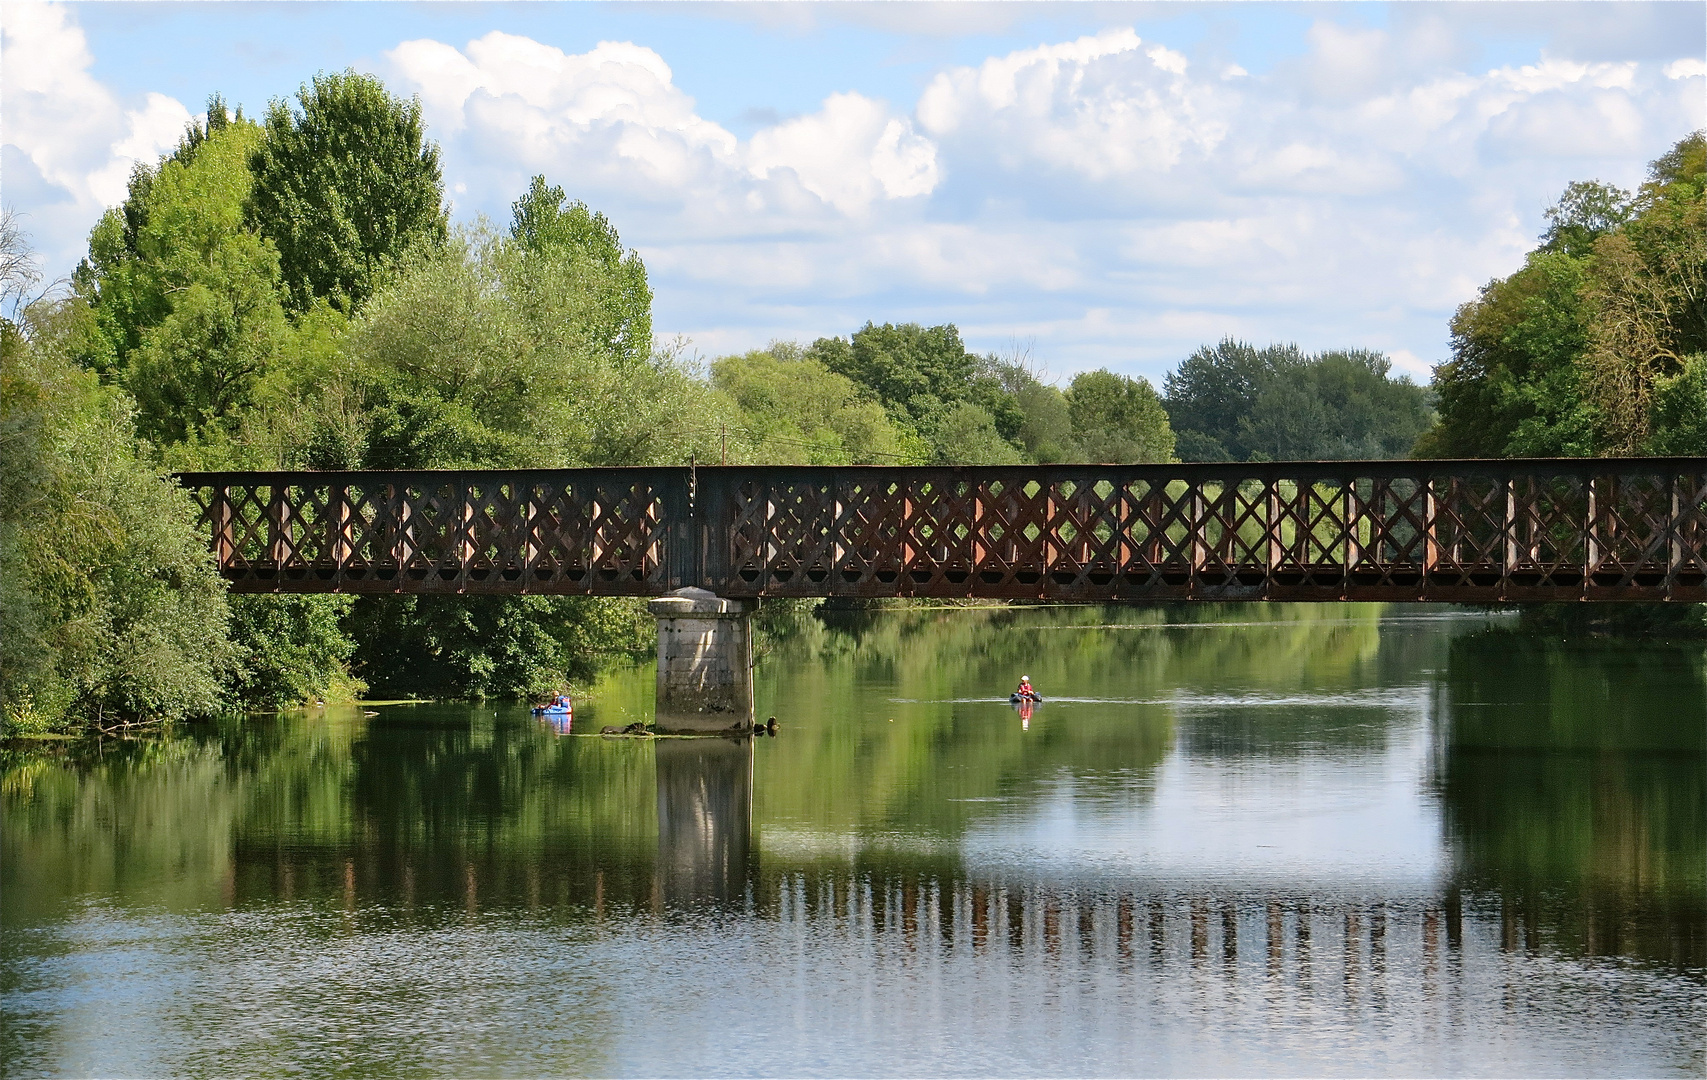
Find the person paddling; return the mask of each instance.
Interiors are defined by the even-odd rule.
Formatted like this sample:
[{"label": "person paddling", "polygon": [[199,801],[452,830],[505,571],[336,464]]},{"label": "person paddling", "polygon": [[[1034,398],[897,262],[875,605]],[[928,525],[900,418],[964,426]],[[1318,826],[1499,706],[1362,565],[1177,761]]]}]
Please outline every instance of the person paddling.
[{"label": "person paddling", "polygon": [[1032,687],[1029,681],[1029,676],[1022,676],[1020,683],[1013,695],[1020,700],[1033,702],[1040,701],[1040,697]]}]

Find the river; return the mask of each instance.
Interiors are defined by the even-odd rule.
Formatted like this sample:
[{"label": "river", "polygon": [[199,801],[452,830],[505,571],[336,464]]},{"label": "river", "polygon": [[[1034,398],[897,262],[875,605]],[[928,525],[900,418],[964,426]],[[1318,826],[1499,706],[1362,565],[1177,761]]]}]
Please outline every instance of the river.
[{"label": "river", "polygon": [[[1510,617],[1432,607],[1202,605],[1159,608],[926,609],[784,615],[767,626],[758,673],[759,715],[778,717],[778,735],[750,740],[611,740],[585,734],[647,715],[653,674],[643,667],[606,676],[565,735],[512,706],[393,705],[236,720],[54,757],[11,758],[0,789],[0,1050],[6,1076],[69,1075],[1702,1075],[1707,1069],[1707,676],[1702,645],[1544,640],[1518,633]],[[1005,698],[1023,673],[1047,699],[1026,719]]]}]

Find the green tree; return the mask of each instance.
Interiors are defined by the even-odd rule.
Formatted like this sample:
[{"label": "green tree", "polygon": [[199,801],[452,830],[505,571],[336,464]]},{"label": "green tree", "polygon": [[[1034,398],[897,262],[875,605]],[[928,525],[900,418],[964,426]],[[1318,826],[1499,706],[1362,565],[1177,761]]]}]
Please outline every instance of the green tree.
[{"label": "green tree", "polygon": [[[878,325],[869,322],[849,338],[820,338],[807,351],[808,356],[848,379],[880,403],[902,425],[932,447],[934,461],[970,464],[973,458],[990,463],[1017,459],[1016,437],[1025,418],[1011,393],[1004,387],[997,360],[969,353],[952,323],[928,328],[915,323]],[[985,437],[991,429],[1010,448],[1004,451]]]},{"label": "green tree", "polygon": [[[363,466],[392,468],[684,464],[693,456],[715,461],[718,427],[736,415],[730,404],[690,367],[663,351],[635,362],[595,329],[622,321],[600,315],[601,306],[628,303],[625,292],[597,286],[608,267],[569,250],[527,246],[522,239],[473,229],[454,234],[446,244],[409,251],[365,306],[345,341],[356,418]],[[353,668],[376,692],[437,697],[539,694],[589,676],[595,664],[652,646],[642,607],[624,600],[530,596],[526,597],[360,597],[344,625],[357,642]]]},{"label": "green tree", "polygon": [[1041,464],[1073,460],[1078,456],[1080,443],[1075,439],[1068,404],[1062,391],[1034,379],[1014,390],[1015,403],[1024,418],[1018,433],[1018,440],[1029,457]]},{"label": "green tree", "polygon": [[1166,412],[1150,383],[1104,370],[1076,374],[1065,395],[1075,443],[1084,461],[1113,463],[1164,462],[1174,459],[1174,435]]},{"label": "green tree", "polygon": [[276,249],[244,223],[244,205],[253,184],[247,163],[263,137],[257,125],[227,116],[218,97],[210,100],[207,124],[192,124],[177,149],[154,166],[138,166],[125,204],[105,214],[91,235],[90,252],[74,276],[75,290],[95,315],[70,347],[84,365],[128,387],[137,402],[138,432],[153,441],[166,461],[178,467],[281,467],[305,465],[346,320],[322,301],[292,321],[285,316]]},{"label": "green tree", "polygon": [[1592,452],[1594,415],[1584,396],[1579,362],[1588,329],[1579,299],[1584,261],[1562,251],[1533,252],[1520,272],[1485,285],[1477,299],[1461,306],[1451,322],[1452,359],[1435,370],[1438,422],[1418,443],[1417,454],[1429,457],[1578,456]]},{"label": "green tree", "polygon": [[558,273],[568,272],[574,279],[584,303],[580,324],[593,342],[621,367],[636,367],[649,361],[652,351],[651,306],[652,296],[643,262],[636,251],[623,249],[618,232],[604,214],[590,210],[584,202],[567,203],[563,188],[547,184],[543,175],[533,176],[528,192],[513,204],[510,235],[523,250],[543,261],[557,264]]},{"label": "green tree", "polygon": [[292,312],[306,311],[319,296],[346,313],[357,311],[372,293],[386,265],[413,246],[440,244],[447,234],[447,215],[442,205],[443,188],[438,147],[425,140],[419,101],[394,98],[378,79],[351,71],[319,75],[299,89],[295,111],[280,99],[271,102],[264,121],[265,137],[249,159],[255,185],[247,206],[248,222],[276,245]]},{"label": "green tree", "polygon": [[1303,359],[1296,346],[1270,346],[1260,351],[1253,346],[1227,338],[1216,345],[1199,348],[1164,378],[1165,408],[1177,438],[1178,449],[1185,460],[1228,460],[1246,455],[1238,440],[1239,421],[1251,414],[1257,397],[1276,370],[1297,366]]},{"label": "green tree", "polygon": [[923,419],[921,425],[936,448],[935,459],[938,463],[956,465],[1009,465],[1022,463],[1023,459],[1018,449],[999,430],[995,419],[988,410],[969,401],[941,404]]},{"label": "green tree", "polygon": [[848,338],[819,339],[808,349],[809,356],[868,391],[901,421],[917,423],[943,403],[962,400],[977,368],[974,356],[966,351],[955,326],[947,324],[928,328],[915,324],[868,324]]},{"label": "green tree", "polygon": [[1436,369],[1434,385],[1440,403],[1437,423],[1416,445],[1420,456],[1498,456],[1628,454],[1697,445],[1695,357],[1707,353],[1707,135],[1697,131],[1650,165],[1649,179],[1635,196],[1597,183],[1573,183],[1547,215],[1550,227],[1518,272],[1485,285],[1477,299],[1461,307],[1452,322],[1452,358]]},{"label": "green tree", "polygon": [[6,328],[0,386],[0,465],[7,479],[0,501],[0,586],[5,634],[0,649],[0,696],[4,697],[5,727],[11,732],[57,728],[96,718],[167,719],[212,711],[220,699],[219,678],[227,659],[225,587],[214,571],[188,495],[137,455],[131,403],[126,396],[77,366],[66,347],[91,314],[79,298],[34,303],[22,315],[22,326]]},{"label": "green tree", "polygon": [[1596,407],[1598,442],[1608,451],[1621,454],[1642,453],[1654,439],[1668,436],[1655,428],[1656,389],[1684,372],[1692,357],[1707,354],[1707,133],[1696,131],[1650,165],[1650,177],[1638,193],[1629,222],[1596,240],[1581,294],[1591,327],[1582,365],[1587,392]]},{"label": "green tree", "polygon": [[1272,345],[1262,349],[1228,339],[1215,346],[1201,348],[1165,378],[1165,409],[1176,433],[1178,454],[1186,460],[1288,460],[1389,458],[1405,456],[1430,421],[1428,393],[1405,377],[1393,378],[1389,359],[1369,350],[1332,350],[1308,356],[1294,345]]},{"label": "green tree", "polygon": [[1630,218],[1633,208],[1630,192],[1594,180],[1569,183],[1557,203],[1543,213],[1550,225],[1542,235],[1542,249],[1579,257],[1590,255],[1598,238],[1623,226]]},{"label": "green tree", "polygon": [[774,342],[766,349],[720,358],[710,367],[714,387],[729,396],[740,410],[738,426],[732,432],[737,453],[730,461],[772,464],[903,464],[929,460],[929,449],[899,425],[876,402],[862,396],[860,388],[844,376],[834,373],[793,343]]},{"label": "green tree", "polygon": [[251,185],[246,159],[260,140],[260,129],[244,120],[227,121],[215,98],[207,127],[193,126],[179,148],[156,167],[137,166],[125,205],[106,213],[91,235],[90,254],[76,273],[77,290],[95,310],[100,345],[83,359],[89,367],[121,378],[138,401],[139,432],[159,442],[180,442],[232,421],[249,405],[290,341],[277,287],[277,256],[270,245],[243,226],[242,207]]},{"label": "green tree", "polygon": [[1382,354],[1366,350],[1334,350],[1315,355],[1291,371],[1270,380],[1257,399],[1250,415],[1240,419],[1240,440],[1252,456],[1276,459],[1377,459],[1405,457],[1430,421],[1426,392],[1406,378],[1392,379],[1390,361]]},{"label": "green tree", "polygon": [[436,697],[537,697],[563,688],[567,682],[591,680],[602,661],[640,657],[656,646],[655,629],[642,601],[610,598],[518,596],[359,597],[351,619],[357,650],[357,669],[371,689],[385,695]]},{"label": "green tree", "polygon": [[[59,347],[132,391],[136,426],[159,458],[174,467],[267,468],[354,464],[315,450],[330,429],[328,398],[347,320],[320,300],[292,323],[284,314],[275,248],[245,224],[244,205],[253,185],[248,163],[263,136],[257,126],[229,113],[217,95],[209,103],[206,123],[192,124],[172,155],[134,172],[126,203],[105,216],[92,235],[90,255],[77,272],[77,299],[55,313],[63,328]],[[256,706],[338,694],[347,682],[335,659],[351,651],[336,625],[348,604],[336,597],[276,598],[242,597],[232,601],[239,662],[225,669],[224,697],[233,704]],[[291,620],[264,617],[281,604],[295,612]]]},{"label": "green tree", "polygon": [[1686,357],[1678,374],[1658,380],[1655,388],[1653,418],[1654,433],[1649,446],[1655,454],[1672,455],[1707,456],[1707,354],[1698,353]]},{"label": "green tree", "polygon": [[585,279],[572,261],[541,258],[508,239],[471,229],[436,247],[410,253],[358,319],[346,342],[365,428],[365,465],[388,468],[683,464],[696,452],[702,461],[717,444],[716,425],[731,412],[705,381],[665,352],[636,365],[613,355],[586,331],[600,296],[618,303],[621,298],[584,289]]},{"label": "green tree", "polygon": [[1043,382],[1022,351],[1007,361],[993,355],[985,357],[985,363],[994,374],[1021,417],[1014,438],[1026,458],[1040,464],[1074,460],[1082,454],[1075,436],[1066,397],[1054,386]]},{"label": "green tree", "polygon": [[340,625],[353,606],[352,596],[255,595],[232,597],[230,634],[234,648],[226,690],[233,704],[258,708],[280,708],[303,705],[318,700],[350,700],[366,688],[348,676],[347,667],[356,646]]}]

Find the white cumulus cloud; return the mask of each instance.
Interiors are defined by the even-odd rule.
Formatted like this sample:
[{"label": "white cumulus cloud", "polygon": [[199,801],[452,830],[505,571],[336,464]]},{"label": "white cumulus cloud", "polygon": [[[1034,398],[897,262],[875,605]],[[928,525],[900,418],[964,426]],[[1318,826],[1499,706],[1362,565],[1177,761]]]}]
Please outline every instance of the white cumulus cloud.
[{"label": "white cumulus cloud", "polygon": [[1666,76],[1671,79],[1682,79],[1700,77],[1707,77],[1707,60],[1692,57],[1678,60],[1666,66],[1663,71]]},{"label": "white cumulus cloud", "polygon": [[[1646,162],[1707,121],[1700,42],[1680,36],[1668,7],[1584,4],[1556,9],[1592,28],[1540,38],[1522,62],[1478,66],[1480,24],[1541,19],[1528,5],[1407,6],[1374,30],[1348,9],[1321,8],[1298,49],[1247,70],[1213,42],[1183,52],[1124,27],[1017,46],[927,70],[915,99],[892,78],[813,87],[809,108],[738,138],[679,81],[664,52],[641,41],[606,41],[577,54],[520,34],[490,31],[458,46],[422,36],[433,25],[400,6],[396,35],[370,46],[392,90],[420,94],[458,217],[503,216],[536,172],[605,212],[648,262],[661,333],[688,332],[705,350],[753,347],[773,338],[845,333],[868,320],[956,321],[973,347],[1002,349],[1011,337],[1036,338],[1039,358],[1063,374],[1101,364],[1154,377],[1198,345],[1230,334],[1319,348],[1353,344],[1388,350],[1402,369],[1419,374],[1444,357],[1449,313],[1490,277],[1511,272],[1537,238],[1543,209],[1575,178],[1636,185]],[[15,3],[3,10],[4,69],[0,92],[6,200],[32,215],[26,226],[56,238],[48,263],[70,268],[101,207],[120,199],[131,165],[171,148],[189,112],[165,94],[119,96],[95,79],[77,8]],[[923,18],[921,9],[780,12],[806,34],[821,22]],[[928,14],[946,30],[1010,16],[981,5],[949,5]],[[764,93],[723,107],[777,116]],[[1648,12],[1655,29],[1620,31],[1629,12]],[[757,51],[729,56],[729,64],[765,62]]]},{"label": "white cumulus cloud", "polygon": [[776,170],[791,169],[804,187],[844,212],[860,212],[878,198],[901,198],[928,194],[936,185],[938,177],[935,146],[915,133],[905,120],[892,117],[882,103],[855,93],[839,93],[828,98],[819,112],[781,123],[754,134],[746,158],[755,176],[766,179]]},{"label": "white cumulus cloud", "polygon": [[938,178],[934,146],[881,102],[852,92],[831,94],[818,111],[761,130],[745,145],[722,126],[697,114],[694,100],[675,84],[670,66],[652,49],[626,42],[604,42],[586,53],[572,54],[527,38],[494,31],[460,49],[428,39],[404,42],[386,56],[408,88],[420,94],[431,127],[447,144],[467,147],[471,157],[510,165],[490,182],[513,185],[519,171],[541,171],[572,186],[668,204],[697,203],[708,222],[761,213],[809,213],[812,201],[842,214],[859,214],[876,202],[929,194]]},{"label": "white cumulus cloud", "polygon": [[1145,50],[1137,33],[1128,28],[990,58],[977,67],[960,67],[938,74],[923,93],[916,112],[927,133],[972,144],[1010,168],[1035,167],[1076,172],[1096,180],[1137,172],[1167,171],[1189,153],[1211,153],[1227,135],[1232,100],[1220,87],[1221,80],[1193,80],[1185,56],[1158,46]]},{"label": "white cumulus cloud", "polygon": [[25,227],[43,241],[49,266],[73,262],[84,235],[102,208],[122,201],[130,171],[137,162],[152,162],[176,144],[192,114],[177,100],[155,92],[128,106],[89,73],[93,62],[83,31],[71,18],[69,9],[57,4],[9,3],[0,22],[0,128],[4,131],[5,200],[26,214]]}]

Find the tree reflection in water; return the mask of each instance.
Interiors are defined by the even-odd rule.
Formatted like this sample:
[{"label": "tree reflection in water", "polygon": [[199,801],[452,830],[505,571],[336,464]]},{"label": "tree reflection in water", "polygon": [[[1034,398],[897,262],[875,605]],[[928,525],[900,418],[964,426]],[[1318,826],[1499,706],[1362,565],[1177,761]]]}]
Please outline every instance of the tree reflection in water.
[{"label": "tree reflection in water", "polygon": [[[430,1071],[423,1016],[448,1033],[431,1045],[448,1072],[1306,1072],[1326,1044],[1355,1072],[1533,1071],[1592,1053],[1603,1071],[1700,1073],[1699,1022],[1707,1012],[1707,685],[1700,649],[1556,643],[1338,608],[1326,614],[1201,608],[1191,618],[1261,625],[1194,629],[1172,611],[903,612],[836,627],[808,620],[767,655],[761,707],[785,718],[778,739],[637,741],[564,736],[512,709],[429,706],[254,720],[7,767],[0,790],[0,900],[9,1022],[0,1039],[10,1072],[265,1072],[281,1067],[303,1008],[327,1015],[326,1059],[361,1073]],[[1374,864],[1394,805],[1427,828],[1392,834],[1390,859],[1422,870],[1335,878],[1345,864],[1311,865],[1337,822],[1375,833]],[[1318,836],[1240,837],[1226,815],[1319,782],[1348,795],[1277,819]],[[644,669],[610,681],[576,719],[583,728],[632,719],[651,677]],[[819,1042],[755,1058],[782,1037],[728,1008],[757,999]],[[157,1020],[121,1039],[80,1011],[110,994]],[[1004,698],[1014,670],[1030,671],[1052,698],[1023,731]],[[1194,829],[1158,862],[1140,833],[1167,819]],[[222,1027],[257,1036],[216,1053],[188,1034]],[[1192,784],[1209,792],[1181,818],[1151,812]],[[1295,844],[1296,859],[1224,861],[1270,841]],[[468,1015],[491,1016],[506,1039],[476,1045]],[[637,1019],[667,1009],[681,1038]],[[844,1056],[817,1068],[826,1039]]]},{"label": "tree reflection in water", "polygon": [[1443,801],[1458,887],[1498,909],[1501,948],[1534,952],[1546,947],[1581,955],[1638,957],[1696,969],[1707,967],[1707,686],[1701,644],[1545,641],[1503,630],[1460,637],[1452,645],[1447,679],[1435,704],[1442,745],[1435,783]]}]

